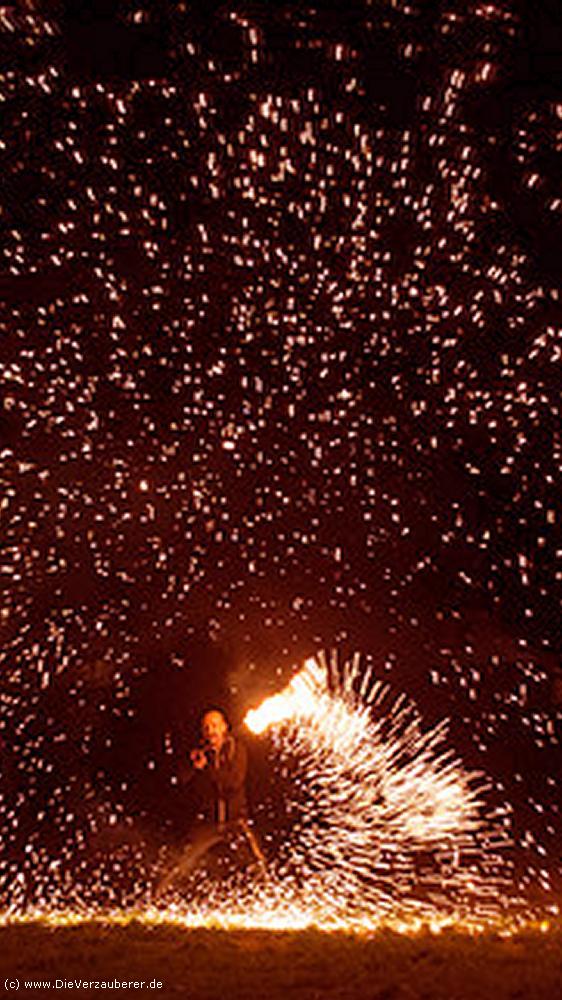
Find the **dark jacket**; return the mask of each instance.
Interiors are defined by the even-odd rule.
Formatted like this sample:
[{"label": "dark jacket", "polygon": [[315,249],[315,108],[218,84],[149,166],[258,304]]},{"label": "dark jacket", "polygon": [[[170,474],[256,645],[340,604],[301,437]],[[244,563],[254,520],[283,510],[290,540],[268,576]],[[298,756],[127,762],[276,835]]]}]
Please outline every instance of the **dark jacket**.
[{"label": "dark jacket", "polygon": [[245,818],[247,814],[247,805],[245,784],[247,769],[247,752],[242,742],[233,736],[228,735],[218,755],[212,750],[207,750],[208,764],[207,772],[211,782],[214,795],[213,812],[213,822],[222,823]]}]

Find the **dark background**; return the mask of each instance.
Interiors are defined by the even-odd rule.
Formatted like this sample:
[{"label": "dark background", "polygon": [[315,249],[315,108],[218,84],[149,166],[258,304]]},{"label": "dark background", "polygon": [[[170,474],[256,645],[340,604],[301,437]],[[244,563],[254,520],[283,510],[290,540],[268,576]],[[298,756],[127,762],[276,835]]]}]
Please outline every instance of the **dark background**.
[{"label": "dark background", "polygon": [[[486,769],[512,807],[522,889],[548,888],[560,850],[559,794],[561,686],[559,666],[559,343],[560,16],[555,5],[377,4],[323,4],[314,12],[298,5],[28,2],[4,8],[0,37],[2,66],[2,408],[0,416],[5,598],[2,613],[1,692],[3,893],[9,899],[16,872],[34,872],[37,886],[51,885],[53,857],[73,862],[111,818],[132,817],[160,837],[180,837],[195,808],[194,794],[174,786],[203,708],[218,703],[239,723],[247,708],[285,683],[293,667],[319,648],[339,647],[342,657],[358,649],[395,688],[415,698],[428,722],[451,716],[451,742],[470,766]],[[264,742],[252,746],[254,802],[266,826],[282,807]]]}]

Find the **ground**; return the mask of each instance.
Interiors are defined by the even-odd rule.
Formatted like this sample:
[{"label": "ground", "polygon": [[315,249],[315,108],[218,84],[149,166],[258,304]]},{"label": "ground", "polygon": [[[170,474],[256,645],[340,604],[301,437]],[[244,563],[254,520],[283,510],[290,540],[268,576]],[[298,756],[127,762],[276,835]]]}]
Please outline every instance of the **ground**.
[{"label": "ground", "polygon": [[[382,931],[368,938],[311,931],[291,932],[185,930],[171,925],[149,926],[134,922],[125,926],[108,926],[94,923],[63,927],[31,923],[0,928],[0,989],[23,997],[90,996],[179,997],[194,1000],[370,1000],[554,1000],[562,995],[562,932],[529,932],[507,939],[487,935],[476,938],[448,932],[435,936],[426,932],[410,937]],[[55,986],[55,980],[162,981],[162,988],[89,989]],[[53,981],[51,985],[26,986],[26,980]]]}]

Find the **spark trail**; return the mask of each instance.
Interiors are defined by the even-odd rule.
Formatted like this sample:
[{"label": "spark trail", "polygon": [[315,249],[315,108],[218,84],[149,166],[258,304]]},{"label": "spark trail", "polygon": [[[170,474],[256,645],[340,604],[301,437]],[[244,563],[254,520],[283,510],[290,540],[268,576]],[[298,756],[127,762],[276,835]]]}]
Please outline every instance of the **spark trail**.
[{"label": "spark trail", "polygon": [[[546,82],[555,23],[542,53],[530,4],[352,0],[342,13],[296,5],[212,5],[204,19],[188,4],[117,3],[83,19],[63,3],[31,0],[0,9],[0,38],[10,67],[0,76],[3,251],[0,372],[1,573],[6,592],[0,611],[0,909],[119,905],[142,898],[148,876],[132,845],[101,859],[92,844],[139,816],[156,827],[172,797],[186,720],[221,675],[226,699],[246,699],[311,649],[349,643],[376,650],[372,665],[399,690],[414,690],[451,724],[451,734],[497,781],[501,799],[513,807],[514,892],[558,903],[561,872],[562,676],[559,667],[560,280],[559,269],[560,88]],[[277,723],[271,731],[318,808],[333,792],[307,784],[320,763],[308,721]],[[483,827],[466,835],[490,857]],[[445,735],[426,754],[445,752]],[[390,718],[379,737],[388,750]]]},{"label": "spark trail", "polygon": [[489,784],[482,773],[467,771],[448,746],[446,721],[426,730],[414,705],[402,695],[392,700],[387,686],[361,668],[359,657],[341,666],[334,654],[329,660],[322,654],[316,659],[309,658],[285,689],[246,714],[245,723],[256,734],[271,729],[281,760],[297,762],[298,797],[295,836],[281,867],[306,873],[327,912],[360,912],[365,916],[421,911],[491,914],[507,904],[507,896],[500,891],[509,885],[509,838],[507,813],[485,807]]}]

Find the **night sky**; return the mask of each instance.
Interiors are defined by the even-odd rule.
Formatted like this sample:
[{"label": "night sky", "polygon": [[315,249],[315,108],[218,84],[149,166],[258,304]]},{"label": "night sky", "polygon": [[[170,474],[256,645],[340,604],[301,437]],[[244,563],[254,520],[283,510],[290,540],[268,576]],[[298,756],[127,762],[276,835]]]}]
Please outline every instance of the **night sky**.
[{"label": "night sky", "polygon": [[[561,31],[553,4],[470,3],[354,0],[313,6],[264,3],[21,2],[0,8],[1,342],[0,446],[2,553],[0,721],[1,901],[11,901],[18,875],[34,872],[43,887],[88,854],[90,839],[106,825],[130,816],[178,836],[190,810],[174,780],[203,708],[222,704],[236,722],[318,648],[358,651],[395,690],[414,698],[428,722],[451,717],[450,742],[466,761],[492,775],[499,799],[512,804],[520,887],[532,894],[559,885],[562,694],[560,647],[560,152],[562,144]],[[258,803],[274,764],[256,747],[254,785]]]}]

